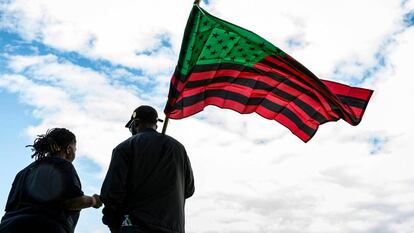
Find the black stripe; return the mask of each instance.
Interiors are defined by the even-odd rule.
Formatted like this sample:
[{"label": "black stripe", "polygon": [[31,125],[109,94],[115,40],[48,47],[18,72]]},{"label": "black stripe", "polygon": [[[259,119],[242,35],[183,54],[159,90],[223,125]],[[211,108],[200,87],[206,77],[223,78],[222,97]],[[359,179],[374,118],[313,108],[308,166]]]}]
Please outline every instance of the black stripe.
[{"label": "black stripe", "polygon": [[326,118],[312,107],[298,98],[280,89],[276,86],[272,86],[260,81],[249,78],[238,77],[236,78],[228,76],[223,76],[219,77],[215,77],[212,79],[207,79],[195,81],[191,81],[186,84],[184,88],[193,88],[205,86],[212,84],[222,83],[227,86],[233,84],[235,84],[255,89],[271,92],[276,95],[284,99],[289,102],[293,102],[307,114],[314,119],[320,124],[327,122]]},{"label": "black stripe", "polygon": [[[277,74],[276,73],[268,72],[258,69],[234,63],[215,63],[211,64],[207,64],[199,65],[194,66],[189,75],[194,72],[203,72],[214,71],[222,69],[227,70],[236,70],[242,72],[249,72],[258,74],[266,76],[275,80],[279,82],[283,82],[287,85],[301,92],[306,94],[310,97],[315,101],[323,106],[321,101],[314,93],[309,90],[304,88],[288,79]],[[334,104],[323,95],[322,97],[332,110],[342,118],[344,118],[344,113]],[[306,86],[312,87],[302,79],[296,79],[301,83]],[[296,75],[290,72],[288,73],[296,77]],[[188,76],[185,78],[183,79],[188,79]],[[263,60],[259,62],[261,64]],[[276,66],[276,64],[272,64]],[[278,68],[279,67],[273,67]],[[352,116],[349,117],[352,118]]]},{"label": "black stripe", "polygon": [[362,109],[365,109],[367,105],[368,102],[362,99],[352,97],[348,96],[344,96],[344,95],[337,94],[337,95],[342,102],[350,106]]},{"label": "black stripe", "polygon": [[[316,130],[312,128],[311,128],[307,125],[293,112],[287,108],[283,108],[282,112],[279,112],[284,115],[294,123],[295,125],[309,136],[312,137],[316,132]],[[272,109],[276,108],[278,105],[277,104],[266,99],[264,99],[262,103],[262,106],[272,111]]]},{"label": "black stripe", "polygon": [[[222,69],[229,70],[236,70],[242,72],[247,72],[254,73],[265,76],[269,77],[278,82],[283,82],[287,85],[301,92],[306,94],[317,102],[321,104],[320,99],[313,93],[309,90],[293,82],[285,77],[279,75],[279,74],[268,72],[258,69],[238,64],[232,63],[215,63],[213,64],[197,65],[193,68],[192,72],[205,72],[218,70]],[[329,104],[332,109],[335,109],[334,105],[323,96],[324,100]],[[297,80],[305,85],[310,87],[308,83],[305,82],[301,79]],[[288,71],[285,71],[293,76],[297,76]],[[272,67],[278,69],[280,67]],[[263,63],[263,60],[258,63]],[[275,64],[271,63],[275,66]]]},{"label": "black stripe", "polygon": [[182,82],[185,82],[187,78],[187,76],[182,74],[178,68],[176,66],[175,72],[174,70],[174,75],[176,79]]},{"label": "black stripe", "polygon": [[249,72],[257,73],[257,69],[247,66],[234,63],[215,63],[211,64],[195,65],[191,72],[204,72],[217,70],[224,69],[235,70]]},{"label": "black stripe", "polygon": [[[169,97],[170,98],[178,98],[180,93],[180,92],[176,87],[174,84],[175,83],[170,82]],[[177,67],[176,67],[174,72],[174,76],[176,80],[176,82],[179,82],[184,83],[186,81],[187,77],[181,73]]]},{"label": "black stripe", "polygon": [[180,93],[177,89],[172,82],[170,84],[168,97],[170,98],[174,98],[174,99],[179,97]]},{"label": "black stripe", "polygon": [[[312,82],[316,83],[318,86],[319,90],[324,90],[330,92],[329,90],[317,77],[303,65],[292,58],[288,60],[275,56],[270,56],[273,58],[287,65],[293,69],[305,74],[305,75],[310,77],[312,78]],[[279,70],[281,70],[295,77],[297,77],[297,80],[304,84],[304,85],[309,86],[309,83],[308,83],[300,77],[290,71],[289,70],[269,61],[263,59],[258,63],[262,63],[269,66]],[[353,117],[349,114],[340,110],[336,105],[332,103],[332,101],[327,99],[323,94],[322,96],[324,99],[328,104],[332,110],[336,113],[342,118],[344,118],[344,114],[346,113],[351,119]],[[294,62],[293,66],[290,62]]]},{"label": "black stripe", "polygon": [[[304,88],[297,84],[284,77],[281,76],[275,73],[267,72],[255,68],[237,64],[231,63],[214,63],[216,64],[195,65],[191,72],[204,72],[220,70],[220,69],[225,70],[236,70],[242,72],[248,72],[269,77],[278,82],[283,82],[287,85],[294,89],[298,90],[298,91],[306,94],[316,101],[316,102],[321,103],[321,102],[317,96],[309,90]],[[307,83],[303,83],[302,80],[297,80],[299,81],[304,84],[304,85],[309,86]]]},{"label": "black stripe", "polygon": [[184,98],[177,102],[173,107],[169,106],[172,109],[181,110],[186,107],[189,107],[209,97],[215,97],[232,100],[241,104],[246,105],[261,105],[271,111],[277,113],[283,114],[288,118],[299,128],[304,131],[307,135],[311,136],[314,134],[315,130],[306,125],[296,114],[287,108],[284,107],[264,98],[249,98],[241,94],[221,89],[216,90],[208,90],[189,97]]},{"label": "black stripe", "polygon": [[303,73],[308,76],[311,77],[317,81],[319,85],[323,85],[323,84],[319,79],[319,78],[303,65],[292,57],[289,56],[289,57],[282,58],[277,56],[271,56],[274,58],[288,65],[292,68],[299,71],[299,72]]},{"label": "black stripe", "polygon": [[[287,69],[272,62],[264,59],[258,62],[268,66],[281,71],[289,74],[296,78],[296,79],[307,86],[311,85],[301,77],[296,74],[295,74],[288,69]],[[318,91],[320,91],[327,90],[326,86],[315,76],[312,73],[311,80],[310,81],[316,84],[317,84]],[[292,70],[296,68],[291,66]],[[290,65],[288,64],[285,62],[286,65]],[[272,56],[273,58],[278,59],[276,58]],[[309,86],[313,88],[315,87]]]}]

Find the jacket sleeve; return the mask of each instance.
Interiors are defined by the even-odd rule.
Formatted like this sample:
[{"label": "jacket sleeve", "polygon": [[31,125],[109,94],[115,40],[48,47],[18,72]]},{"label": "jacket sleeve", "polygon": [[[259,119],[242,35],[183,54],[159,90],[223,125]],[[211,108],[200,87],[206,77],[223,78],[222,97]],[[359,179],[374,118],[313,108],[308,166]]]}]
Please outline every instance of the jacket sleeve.
[{"label": "jacket sleeve", "polygon": [[186,152],[184,148],[185,162],[186,162],[185,171],[185,198],[189,198],[190,197],[194,194],[195,190],[193,173],[190,161]]},{"label": "jacket sleeve", "polygon": [[21,172],[19,172],[16,176],[14,180],[10,191],[9,194],[6,205],[5,210],[6,213],[13,210],[17,207],[19,202],[20,202],[19,198],[22,187],[16,187],[18,186],[20,182],[19,181],[21,177]]},{"label": "jacket sleeve", "polygon": [[123,203],[126,196],[127,188],[126,184],[128,171],[129,171],[129,163],[127,155],[118,145],[113,151],[111,160],[108,171],[102,186],[100,196],[101,200],[105,205],[102,211],[103,215],[102,222],[107,225],[110,227],[120,226],[124,212],[123,207]]},{"label": "jacket sleeve", "polygon": [[78,175],[73,165],[69,162],[64,162],[66,163],[62,164],[61,171],[63,175],[64,179],[63,182],[65,186],[64,190],[65,190],[63,195],[62,197],[62,201],[78,197],[85,195],[84,194],[82,190],[81,183]]}]

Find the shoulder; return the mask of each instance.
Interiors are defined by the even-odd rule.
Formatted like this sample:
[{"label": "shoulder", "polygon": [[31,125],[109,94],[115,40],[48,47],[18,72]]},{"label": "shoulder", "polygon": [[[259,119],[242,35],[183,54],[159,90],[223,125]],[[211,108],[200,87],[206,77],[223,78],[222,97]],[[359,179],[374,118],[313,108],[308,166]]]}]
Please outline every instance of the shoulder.
[{"label": "shoulder", "polygon": [[114,146],[113,153],[113,154],[123,152],[121,151],[126,151],[130,145],[133,139],[133,137],[129,137],[129,138],[125,140],[120,143],[115,147]]},{"label": "shoulder", "polygon": [[186,151],[184,145],[174,138],[170,136],[160,133],[156,131],[149,131],[147,132],[139,133],[136,135],[130,137],[119,144],[113,149],[113,154],[125,153],[131,150],[132,150],[143,143],[150,143],[157,142],[154,144],[160,145],[162,144],[177,148],[177,149]]},{"label": "shoulder", "polygon": [[184,146],[181,142],[174,138],[170,136],[162,134],[161,135],[160,133],[161,137],[163,137],[164,141],[173,147],[179,150],[185,151],[185,147]]},{"label": "shoulder", "polygon": [[49,166],[54,168],[64,173],[77,174],[76,170],[73,164],[69,161],[65,159],[57,157],[49,157],[36,161],[34,166]]}]

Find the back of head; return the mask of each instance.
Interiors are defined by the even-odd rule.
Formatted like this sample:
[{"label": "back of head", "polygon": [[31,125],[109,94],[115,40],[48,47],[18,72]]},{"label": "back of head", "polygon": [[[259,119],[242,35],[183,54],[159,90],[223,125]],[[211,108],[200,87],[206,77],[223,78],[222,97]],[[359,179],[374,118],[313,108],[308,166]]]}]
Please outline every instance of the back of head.
[{"label": "back of head", "polygon": [[46,157],[50,157],[54,156],[61,151],[66,149],[69,145],[76,142],[76,138],[74,134],[70,131],[64,128],[54,128],[48,130],[45,134],[39,135],[34,141],[33,145],[29,145],[26,147],[32,147],[32,151],[35,153],[31,157],[37,160]]},{"label": "back of head", "polygon": [[131,133],[134,135],[140,130],[147,128],[156,128],[156,125],[157,121],[162,122],[162,120],[158,118],[158,114],[156,110],[152,107],[147,105],[142,105],[137,108],[134,111],[130,119],[125,126],[125,127],[130,129]]},{"label": "back of head", "polygon": [[138,121],[142,123],[145,123],[154,124],[158,121],[162,122],[163,121],[158,118],[158,114],[157,112],[153,107],[146,105],[141,105],[135,109],[130,119],[125,126],[125,127],[129,128],[131,124],[134,121]]}]

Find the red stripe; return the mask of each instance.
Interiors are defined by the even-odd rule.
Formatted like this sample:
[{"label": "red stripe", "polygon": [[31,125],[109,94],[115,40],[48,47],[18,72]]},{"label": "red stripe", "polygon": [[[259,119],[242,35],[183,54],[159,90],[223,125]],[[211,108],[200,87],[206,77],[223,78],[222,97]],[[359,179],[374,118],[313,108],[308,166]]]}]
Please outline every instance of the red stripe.
[{"label": "red stripe", "polygon": [[[267,61],[283,67],[296,75],[290,74],[261,63],[254,64],[254,68],[268,72],[274,73],[282,77],[288,78],[292,82],[316,95],[320,102],[317,102],[305,93],[303,93],[283,83],[281,83],[265,75],[249,72],[245,72],[237,70],[228,70],[228,69],[191,73],[185,83],[184,83],[173,77],[172,81],[180,92],[178,99],[169,100],[170,105],[183,99],[182,98],[194,95],[206,89],[223,89],[241,94],[250,93],[250,97],[256,97],[263,98],[269,94],[279,101],[271,101],[283,106],[287,104],[287,100],[283,101],[272,93],[266,91],[258,90],[243,86],[229,83],[222,83],[210,84],[204,87],[182,90],[188,81],[196,81],[210,79],[222,76],[227,76],[235,78],[242,77],[260,81],[299,98],[303,102],[304,102],[324,116],[328,120],[335,120],[339,118],[338,114],[332,110],[326,99],[323,96],[327,97],[330,101],[335,100],[333,104],[339,107],[343,113],[343,119],[352,124],[349,115],[359,119],[363,111],[357,109],[353,109],[349,106],[342,103],[335,94],[337,93],[352,97],[362,97],[368,100],[373,91],[361,88],[353,88],[348,86],[325,80],[319,81],[325,88],[321,88],[317,86],[317,90],[303,83],[294,75],[308,79],[311,78],[286,64],[272,57],[265,57]],[[297,106],[288,108],[299,116],[303,114],[310,117]],[[334,93],[330,93],[331,87]],[[321,94],[320,91],[326,94]]]},{"label": "red stripe", "polygon": [[352,111],[355,116],[360,119],[360,117],[361,119],[363,114],[365,110],[366,109],[362,109],[357,107],[350,106],[350,111]]},{"label": "red stripe", "polygon": [[173,75],[171,79],[170,85],[173,85],[177,91],[178,92],[180,93],[178,97],[178,98],[169,97],[167,101],[168,103],[172,105],[178,101],[178,99],[180,99],[181,94],[184,87],[185,83],[182,82]]},{"label": "red stripe", "polygon": [[[288,70],[295,75],[290,74],[269,66],[265,64],[259,63],[255,64],[255,67],[261,69],[265,68],[265,71],[274,73],[285,76],[287,78],[291,81],[296,83],[296,84],[300,85],[310,91],[316,95],[325,109],[331,114],[340,117],[333,110],[330,106],[327,101],[323,96],[329,99],[328,100],[332,101],[332,104],[338,106],[343,114],[343,119],[350,123],[352,122],[348,115],[352,113],[346,111],[346,110],[343,106],[341,101],[335,96],[330,93],[327,87],[323,88],[315,84],[317,78],[312,79],[307,75],[300,72],[296,69],[292,67],[288,64],[269,56],[264,58],[266,61],[271,62]],[[304,84],[299,81],[298,77],[302,78],[299,80],[307,81],[308,86]]]},{"label": "red stripe", "polygon": [[216,77],[224,76],[235,77],[235,78],[240,77],[253,78],[263,76],[261,77],[266,77],[262,75],[258,75],[257,73],[246,72],[235,70],[221,69],[219,70],[210,71],[198,72],[194,72],[189,76],[188,81],[197,81],[204,80]]},{"label": "red stripe", "polygon": [[[299,128],[288,118],[282,114],[271,111],[260,105],[251,106],[247,106],[239,103],[235,101],[218,97],[208,97],[202,101],[192,105],[184,108],[181,110],[174,110],[169,114],[169,118],[174,119],[179,119],[187,117],[195,114],[203,110],[207,105],[213,105],[222,108],[231,109],[238,112],[242,114],[246,114],[250,113],[255,112],[267,119],[275,120],[283,125],[296,135],[302,140],[306,142],[312,137],[308,135]],[[315,132],[317,128],[317,124],[315,130]]]},{"label": "red stripe", "polygon": [[[285,59],[279,57],[275,58],[270,56],[268,56],[264,58],[265,60],[283,68],[289,71],[298,77],[293,77],[295,78],[300,78],[304,81],[306,81],[308,85],[319,91],[322,91],[323,93],[323,88],[315,83],[316,76],[313,78],[297,69],[296,68],[294,65],[289,64],[289,61]],[[294,60],[297,64],[298,62]]]},{"label": "red stripe", "polygon": [[[301,76],[307,78],[310,85],[312,85],[319,89],[324,95],[325,96],[333,102],[343,114],[343,119],[349,123],[353,125],[354,125],[354,121],[350,117],[357,118],[357,116],[353,115],[348,105],[344,105],[340,99],[335,95],[337,94],[332,94],[328,87],[324,88],[319,87],[321,86],[316,86],[314,85],[316,80],[320,82],[323,80],[318,79],[315,75],[300,63],[292,57],[290,55],[286,55],[284,59],[283,60],[293,68],[299,72],[304,74]],[[311,79],[311,76],[315,78],[315,80]],[[324,85],[323,82],[322,85]]]},{"label": "red stripe", "polygon": [[[282,99],[279,97],[274,95],[273,93],[262,90],[253,89],[248,87],[242,86],[236,84],[228,85],[224,87],[220,85],[213,84],[209,84],[211,85],[190,89],[185,89],[182,93],[182,98],[190,97],[203,92],[207,90],[226,90],[232,92],[237,93],[244,96],[248,98],[259,98],[266,99],[270,101],[279,105],[287,108],[297,115],[303,122],[307,122],[307,125],[312,128],[316,128],[318,124],[312,117],[308,115],[298,106],[294,102],[290,102]],[[243,113],[249,113],[247,112],[240,112]],[[240,106],[245,106],[244,104]],[[237,111],[239,110],[233,109]]]},{"label": "red stripe", "polygon": [[[276,114],[273,112],[264,107],[260,106],[259,106],[256,112],[263,117],[267,118],[268,119],[273,119],[280,123],[286,127],[294,134],[300,138],[302,140],[306,142],[312,137],[308,135],[299,128],[297,127],[295,123],[290,120],[289,118],[282,114]],[[315,131],[316,131],[318,127],[316,125]]]},{"label": "red stripe", "polygon": [[[286,63],[288,61],[280,61],[273,57],[270,56],[263,58],[267,61],[284,68],[294,74],[294,75],[289,74],[277,69],[270,67],[271,70],[277,72],[281,74],[285,77],[289,78],[289,80],[293,81],[297,84],[302,86],[302,87],[312,91],[313,93],[317,94],[318,98],[323,100],[324,98],[319,94],[321,93],[323,94],[331,100],[329,97],[329,93],[326,93],[326,90],[322,87],[316,84],[315,79],[319,80],[316,77],[313,79],[307,75],[299,71],[298,71],[293,67]],[[308,85],[306,85],[299,81],[299,80],[306,81]],[[330,108],[329,106],[326,102],[326,104],[329,110]]]},{"label": "red stripe", "polygon": [[325,80],[321,80],[333,93],[337,95],[341,95],[359,99],[366,101],[369,100],[373,92],[372,90],[367,89],[363,88],[353,87],[343,84],[331,81]]},{"label": "red stripe", "polygon": [[[311,92],[317,97],[320,102],[315,104],[315,101],[305,93],[300,92],[305,95],[312,101],[310,102],[306,101],[306,104],[307,103],[317,110],[318,108],[314,106],[321,106],[324,111],[320,113],[322,114],[328,119],[339,118],[338,114],[334,111],[333,110],[326,100],[322,96],[319,92],[311,87],[306,85],[299,81],[298,81],[296,77],[292,75],[276,69],[265,64],[260,63],[256,63],[253,67],[263,71],[276,74],[290,80],[292,82],[299,86]],[[296,89],[290,88],[294,90]]]},{"label": "red stripe", "polygon": [[[317,111],[324,116],[327,120],[337,119],[339,116],[334,112],[328,112],[326,108],[305,93],[301,92],[290,86],[284,83],[279,82],[267,76],[255,73],[249,72],[242,72],[235,70],[218,70],[216,71],[197,72],[191,74],[188,80],[191,81],[198,81],[202,80],[211,79],[222,76],[227,76],[235,78],[241,77],[246,78],[250,78],[254,80],[260,81],[276,88],[283,91],[296,97]],[[225,87],[231,85],[235,85],[230,83],[219,83],[215,84],[210,84],[201,88],[214,88]],[[200,92],[198,87],[193,93],[192,89],[185,89],[185,93],[189,91],[190,94],[182,95],[175,101],[179,102],[183,97],[186,97]],[[246,92],[252,92],[253,89],[243,86],[239,86],[239,88],[245,88]],[[263,95],[267,95],[269,92],[265,91],[255,90]],[[311,89],[307,86],[305,86],[301,83],[297,83],[306,89],[308,89],[313,92],[315,91]],[[329,104],[327,109],[330,110]],[[274,95],[273,93],[270,94]]]},{"label": "red stripe", "polygon": [[179,92],[184,88],[185,82],[182,82],[173,75],[171,81],[172,85],[173,83],[175,87]]}]

